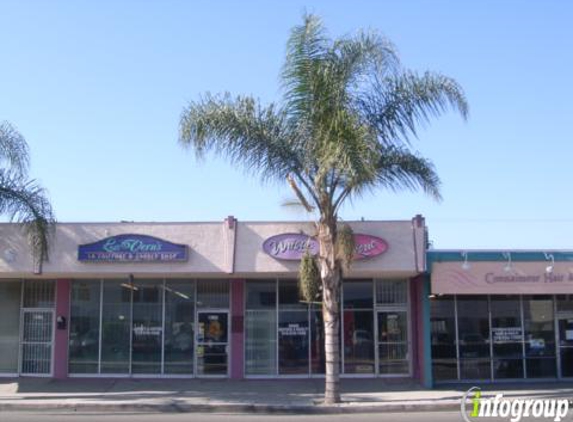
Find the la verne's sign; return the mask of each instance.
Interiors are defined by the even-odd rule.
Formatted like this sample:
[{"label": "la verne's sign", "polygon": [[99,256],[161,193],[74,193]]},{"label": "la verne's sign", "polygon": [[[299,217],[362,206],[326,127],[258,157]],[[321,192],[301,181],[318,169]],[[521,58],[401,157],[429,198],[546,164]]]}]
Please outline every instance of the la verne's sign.
[{"label": "la verne's sign", "polygon": [[177,244],[151,236],[135,234],[124,234],[110,237],[109,237],[93,243],[78,246],[78,260],[86,262],[175,262],[188,260],[188,250],[187,245]]}]

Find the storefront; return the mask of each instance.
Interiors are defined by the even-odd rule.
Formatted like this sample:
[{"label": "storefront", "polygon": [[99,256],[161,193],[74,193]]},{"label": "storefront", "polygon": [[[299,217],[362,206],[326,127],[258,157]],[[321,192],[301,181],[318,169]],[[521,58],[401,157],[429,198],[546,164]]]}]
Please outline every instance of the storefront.
[{"label": "storefront", "polygon": [[[88,377],[196,377],[265,378],[320,377],[325,373],[324,338],[320,303],[304,303],[298,295],[297,278],[300,256],[305,249],[317,250],[312,223],[240,222],[231,217],[220,223],[111,223],[58,224],[49,260],[40,269],[34,266],[25,240],[17,224],[0,224],[0,376]],[[357,244],[355,260],[343,283],[341,309],[341,374],[350,377],[387,377],[423,380],[423,314],[420,310],[425,297],[422,275],[425,270],[425,249],[426,230],[423,218],[417,217],[412,220],[387,222],[367,221],[351,223]]]},{"label": "storefront", "polygon": [[428,255],[431,276],[430,315],[430,338],[432,361],[432,374],[434,382],[493,382],[527,380],[557,380],[573,378],[573,252],[501,252],[431,251]]}]

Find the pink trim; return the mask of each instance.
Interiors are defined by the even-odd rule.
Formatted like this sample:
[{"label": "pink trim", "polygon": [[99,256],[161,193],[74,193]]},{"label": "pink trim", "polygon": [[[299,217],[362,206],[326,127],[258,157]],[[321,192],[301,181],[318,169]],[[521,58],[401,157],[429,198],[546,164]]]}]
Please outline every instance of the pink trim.
[{"label": "pink trim", "polygon": [[231,370],[230,375],[232,379],[244,379],[244,303],[245,279],[233,279],[230,281],[231,293],[231,358],[230,356]]},{"label": "pink trim", "polygon": [[54,346],[54,360],[53,364],[54,372],[54,378],[59,379],[63,379],[68,377],[68,340],[70,300],[71,280],[56,280],[56,298],[55,317],[62,316],[66,318],[66,329],[58,329],[56,323],[54,322],[55,335]]},{"label": "pink trim", "polygon": [[423,280],[420,276],[410,279],[410,293],[411,303],[410,310],[411,314],[412,344],[412,358],[413,368],[412,377],[423,382],[423,353],[424,339],[422,313],[420,308],[421,306],[421,295],[423,292]]}]

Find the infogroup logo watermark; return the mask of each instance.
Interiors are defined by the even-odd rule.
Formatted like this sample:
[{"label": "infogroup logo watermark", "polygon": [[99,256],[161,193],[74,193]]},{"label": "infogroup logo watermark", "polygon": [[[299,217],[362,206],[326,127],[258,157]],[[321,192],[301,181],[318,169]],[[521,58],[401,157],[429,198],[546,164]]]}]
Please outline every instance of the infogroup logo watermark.
[{"label": "infogroup logo watermark", "polygon": [[[519,422],[524,418],[534,418],[545,419],[557,422],[562,421],[569,411],[570,403],[568,399],[534,399],[512,398],[504,398],[503,394],[497,394],[492,398],[483,398],[479,387],[472,387],[464,394],[461,404],[461,413],[462,417],[465,422],[470,422],[485,418],[497,418],[506,419],[512,422]],[[467,404],[470,404],[469,410]]]}]

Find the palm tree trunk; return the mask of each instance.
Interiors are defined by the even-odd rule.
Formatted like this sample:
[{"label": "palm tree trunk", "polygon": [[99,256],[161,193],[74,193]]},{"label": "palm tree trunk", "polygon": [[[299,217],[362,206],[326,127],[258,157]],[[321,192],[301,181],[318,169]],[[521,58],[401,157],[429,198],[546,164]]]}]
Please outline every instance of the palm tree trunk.
[{"label": "palm tree trunk", "polygon": [[336,233],[336,218],[322,219],[318,225],[318,235],[320,251],[319,263],[323,290],[323,315],[325,339],[326,374],[325,395],[324,400],[325,404],[339,403],[341,399],[340,394],[340,379],[339,375],[340,367],[339,331],[340,323],[340,264],[336,257],[335,251]]}]

